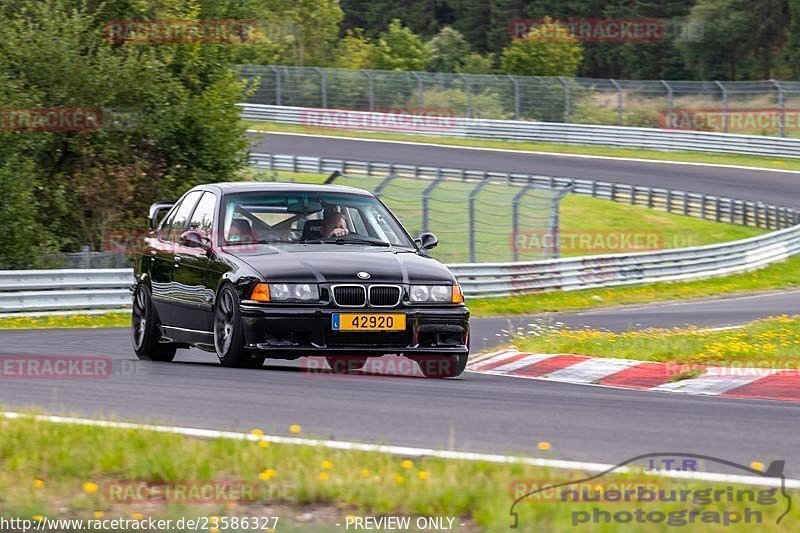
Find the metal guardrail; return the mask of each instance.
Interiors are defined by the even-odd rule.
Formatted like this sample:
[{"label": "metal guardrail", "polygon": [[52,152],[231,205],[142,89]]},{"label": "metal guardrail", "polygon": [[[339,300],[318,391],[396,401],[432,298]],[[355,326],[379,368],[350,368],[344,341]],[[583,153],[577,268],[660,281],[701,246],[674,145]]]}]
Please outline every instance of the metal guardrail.
[{"label": "metal guardrail", "polygon": [[249,103],[284,106],[353,109],[363,111],[439,109],[461,117],[661,128],[665,123],[680,123],[683,127],[729,133],[734,132],[786,136],[787,130],[796,132],[797,99],[800,95],[800,81],[761,80],[747,81],[630,80],[616,79],[556,77],[372,70],[267,65],[238,65],[236,70],[243,79],[257,81],[257,86],[248,99]]},{"label": "metal guardrail", "polygon": [[[800,214],[791,209],[764,204],[670,190],[594,181],[532,175],[292,156],[253,153],[250,164],[262,168],[303,172],[330,172],[338,170],[345,174],[375,175],[472,181],[499,180],[522,187],[531,184],[560,188],[571,187],[575,193],[661,209],[697,217],[769,228],[783,228],[765,235],[723,244],[647,252],[505,263],[461,263],[448,265],[461,284],[467,297],[496,297],[550,290],[570,290],[706,278],[751,270],[800,254]],[[119,309],[131,306],[130,287],[133,281],[132,269],[71,269],[0,271],[0,314],[85,310]]]},{"label": "metal guardrail", "polygon": [[682,215],[728,223],[770,229],[780,229],[800,224],[800,212],[790,208],[762,203],[668,189],[638,186],[610,182],[537,175],[531,174],[459,169],[377,162],[356,161],[304,156],[255,153],[250,156],[250,164],[257,168],[298,172],[327,173],[339,170],[344,175],[385,176],[431,179],[446,179],[477,182],[488,180],[495,180],[522,186],[529,184],[556,189],[570,188],[572,193],[634,205],[638,205]]},{"label": "metal guardrail", "polygon": [[519,263],[457,264],[448,266],[459,280],[466,294],[472,296],[494,297],[530,293],[545,290],[571,290],[707,278],[752,270],[800,254],[800,225],[765,235],[724,244],[633,254],[616,254]]},{"label": "metal guardrail", "polygon": [[418,116],[359,111],[306,108],[251,104],[240,104],[243,119],[312,126],[320,126],[341,124],[344,128],[365,131],[388,131],[399,133],[471,138],[551,142],[563,144],[593,145],[664,150],[677,150],[792,158],[800,158],[800,139],[692,131],[593,125],[464,118],[448,118],[445,125],[432,126]]},{"label": "metal guardrail", "polygon": [[[495,297],[524,294],[547,290],[572,290],[713,277],[756,269],[800,253],[800,225],[764,235],[724,244],[630,254],[615,254],[525,262],[452,264],[448,266],[458,279],[466,295],[472,297]],[[106,309],[130,306],[130,286],[133,280],[131,268],[105,270],[68,270],[0,271],[0,312],[60,311],[82,309]]]},{"label": "metal guardrail", "polygon": [[53,311],[113,309],[131,306],[130,286],[133,282],[132,269],[56,269],[54,270],[22,270],[0,271],[0,313]]}]

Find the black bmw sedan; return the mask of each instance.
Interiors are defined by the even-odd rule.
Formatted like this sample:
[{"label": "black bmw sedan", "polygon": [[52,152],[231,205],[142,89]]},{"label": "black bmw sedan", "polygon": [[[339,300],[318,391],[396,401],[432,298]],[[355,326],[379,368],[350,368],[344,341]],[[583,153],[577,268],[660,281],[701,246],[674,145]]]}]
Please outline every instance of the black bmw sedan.
[{"label": "black bmw sedan", "polygon": [[236,367],[260,367],[266,358],[295,359],[305,356],[323,355],[334,372],[347,372],[363,367],[368,358],[398,353],[415,361],[427,377],[454,377],[464,372],[469,352],[469,316],[460,287],[450,271],[426,253],[438,243],[431,232],[413,240],[392,213],[370,192],[332,184],[319,185],[247,182],[196,186],[174,203],[159,202],[150,207],[151,229],[136,260],[132,320],[134,350],[140,359],[172,361],[178,348],[196,347],[216,354],[222,365]]}]

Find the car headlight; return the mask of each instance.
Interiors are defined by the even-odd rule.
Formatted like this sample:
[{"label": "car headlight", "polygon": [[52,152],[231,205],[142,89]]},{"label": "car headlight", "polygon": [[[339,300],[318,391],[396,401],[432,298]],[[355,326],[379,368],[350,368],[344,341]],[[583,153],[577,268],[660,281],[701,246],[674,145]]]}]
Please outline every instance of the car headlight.
[{"label": "car headlight", "polygon": [[452,302],[453,296],[453,286],[449,285],[412,285],[409,294],[410,301],[416,303],[435,303]]},{"label": "car headlight", "polygon": [[275,284],[269,284],[271,301],[288,301],[293,300],[304,301],[319,300],[319,293],[318,286],[314,284],[293,284],[277,283]]}]

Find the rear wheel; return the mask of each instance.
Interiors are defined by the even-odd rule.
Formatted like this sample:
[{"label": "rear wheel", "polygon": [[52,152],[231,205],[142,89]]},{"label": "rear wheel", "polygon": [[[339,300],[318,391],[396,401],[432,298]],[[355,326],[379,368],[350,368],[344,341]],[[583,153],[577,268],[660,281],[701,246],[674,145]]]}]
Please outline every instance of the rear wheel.
[{"label": "rear wheel", "polygon": [[422,356],[417,359],[418,366],[424,375],[429,378],[450,378],[459,376],[464,372],[468,359],[468,354],[460,354],[458,355]]},{"label": "rear wheel", "polygon": [[244,335],[239,305],[239,296],[232,286],[226,284],[218,293],[214,319],[214,342],[217,355],[220,362],[223,366],[241,368],[258,368],[262,366],[265,358],[261,356],[255,356],[248,350],[244,349]]},{"label": "rear wheel", "polygon": [[139,284],[134,291],[132,317],[132,336],[134,350],[139,360],[162,361],[166,362],[174,359],[177,347],[173,344],[159,342],[161,337],[160,330],[160,322],[153,306],[149,288],[144,284]]},{"label": "rear wheel", "polygon": [[334,373],[340,374],[343,373],[348,373],[363,368],[367,361],[367,357],[355,356],[326,356],[326,360],[328,365]]}]

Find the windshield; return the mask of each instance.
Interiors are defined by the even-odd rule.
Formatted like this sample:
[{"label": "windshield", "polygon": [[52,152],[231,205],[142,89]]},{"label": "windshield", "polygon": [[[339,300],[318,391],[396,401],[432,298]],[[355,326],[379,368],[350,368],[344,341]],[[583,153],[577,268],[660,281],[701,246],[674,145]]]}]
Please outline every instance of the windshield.
[{"label": "windshield", "polygon": [[267,244],[323,244],[327,243],[406,247],[414,249],[414,244],[400,224],[384,205],[371,196],[341,193],[297,192],[257,192],[226,195],[223,209],[221,245],[230,245],[260,243]]}]

